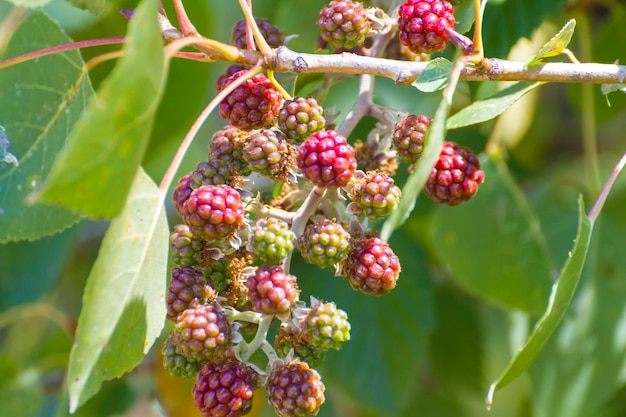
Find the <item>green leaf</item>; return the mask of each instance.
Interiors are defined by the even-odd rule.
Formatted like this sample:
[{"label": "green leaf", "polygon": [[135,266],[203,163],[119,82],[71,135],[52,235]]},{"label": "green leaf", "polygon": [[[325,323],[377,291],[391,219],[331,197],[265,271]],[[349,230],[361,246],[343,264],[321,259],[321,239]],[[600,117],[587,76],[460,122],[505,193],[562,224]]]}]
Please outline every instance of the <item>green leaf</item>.
[{"label": "green leaf", "polygon": [[505,58],[513,45],[522,37],[531,38],[532,33],[547,18],[554,16],[562,16],[564,12],[563,8],[568,0],[500,0],[498,1],[489,1],[486,6],[483,33],[485,52],[492,57]]},{"label": "green leaf", "polygon": [[528,92],[542,83],[537,82],[519,82],[485,99],[477,101],[457,112],[448,119],[447,129],[454,129],[475,124],[484,122],[492,119],[501,114]]},{"label": "green leaf", "polygon": [[96,14],[100,14],[104,12],[107,8],[107,0],[66,0],[71,4],[82,9],[88,10]]},{"label": "green leaf", "polygon": [[556,56],[564,52],[563,51],[569,44],[573,35],[576,23],[575,19],[570,19],[561,29],[558,33],[547,42],[530,61],[527,65],[529,68],[535,66],[542,65],[544,57],[545,58]]},{"label": "green leaf", "polygon": [[161,36],[157,18],[157,3],[153,0],[144,0],[137,9],[129,25],[128,41],[123,50],[124,54],[110,76],[105,81],[72,132],[67,145],[56,161],[48,178],[41,189],[36,192],[34,198],[68,207],[86,216],[96,218],[109,218],[118,214],[122,208],[137,169],[143,157],[157,107],[164,88],[166,76],[166,62],[163,55]]},{"label": "green leaf", "polygon": [[137,174],[126,205],[120,216],[114,219],[102,243],[99,254],[88,279],[83,298],[83,309],[79,319],[75,344],[71,352],[68,374],[71,411],[75,410],[98,391],[103,381],[117,378],[137,365],[159,335],[164,323],[165,307],[163,296],[165,292],[168,251],[168,230],[163,203],[164,195],[141,168]]},{"label": "green leaf", "polygon": [[563,318],[570,304],[579,281],[588,251],[594,224],[584,213],[582,197],[579,201],[579,218],[578,231],[572,251],[561,272],[557,281],[553,284],[547,308],[543,316],[539,319],[527,341],[514,356],[505,370],[490,386],[486,400],[488,408],[492,405],[495,391],[505,386],[516,378],[530,366],[559,324]]},{"label": "green leaf", "polygon": [[539,223],[503,162],[489,160],[481,166],[485,173],[485,183],[481,185],[479,191],[471,200],[456,207],[441,206],[435,211],[431,220],[430,237],[434,251],[448,269],[456,282],[477,296],[504,307],[539,313],[543,311],[550,288],[552,267],[549,251]]},{"label": "green leaf", "polygon": [[446,87],[448,83],[449,74],[453,66],[451,62],[444,58],[437,58],[430,61],[422,73],[412,85],[421,91],[426,92],[432,92],[440,90]]},{"label": "green leaf", "polygon": [[[79,216],[64,208],[47,205],[28,206],[24,200],[37,184],[45,180],[58,153],[64,146],[70,130],[84,110],[85,104],[93,92],[83,61],[78,51],[67,51],[26,62],[0,70],[0,123],[5,129],[6,140],[10,142],[11,150],[20,162],[18,166],[0,165],[0,243],[22,240],[33,240],[62,231],[78,221]],[[42,48],[72,42],[43,12],[34,11],[24,20],[13,36],[4,56],[16,56]]]},{"label": "green leaf", "polygon": [[[415,206],[416,201],[428,178],[440,154],[446,133],[446,121],[450,105],[445,96],[440,103],[430,126],[425,143],[423,154],[416,164],[416,169],[409,176],[402,190],[402,195],[397,208],[385,221],[381,230],[381,239],[388,240],[394,230],[400,227],[409,217]],[[450,90],[447,95],[451,96],[454,93]]]}]

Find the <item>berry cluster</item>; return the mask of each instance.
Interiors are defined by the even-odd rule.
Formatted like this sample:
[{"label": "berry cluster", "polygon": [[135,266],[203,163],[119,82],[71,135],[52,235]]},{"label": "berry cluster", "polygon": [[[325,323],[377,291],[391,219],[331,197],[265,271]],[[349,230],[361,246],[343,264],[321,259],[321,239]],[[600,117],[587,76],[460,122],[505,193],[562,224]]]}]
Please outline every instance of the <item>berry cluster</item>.
[{"label": "berry cluster", "polygon": [[[384,219],[397,208],[402,194],[393,177],[401,159],[413,167],[421,158],[431,119],[422,115],[409,115],[393,125],[372,132],[367,142],[351,143],[339,130],[327,126],[324,111],[314,97],[285,97],[284,89],[271,77],[234,65],[216,82],[220,91],[230,86],[218,109],[228,124],[212,136],[207,157],[193,171],[181,177],[172,195],[173,205],[182,220],[170,236],[173,269],[167,297],[167,318],[175,324],[163,348],[164,365],[172,375],[196,379],[192,395],[203,416],[225,415],[238,417],[251,411],[253,393],[262,388],[278,416],[313,416],[324,402],[324,384],[315,368],[321,364],[328,349],[340,349],[350,338],[350,325],[346,313],[331,302],[300,300],[298,277],[290,272],[291,257],[296,250],[305,262],[334,272],[358,292],[380,297],[396,287],[401,270],[399,258],[368,224],[368,220]],[[466,148],[447,142],[423,190],[434,202],[456,205],[471,198],[484,178],[478,159]],[[408,1],[400,7],[398,39],[416,55],[442,49],[447,42],[445,29],[455,25],[450,5],[444,1]],[[318,22],[322,38],[335,48],[351,48],[363,43],[371,28],[368,12],[359,1],[336,0],[323,7]],[[266,20],[256,19],[257,27],[272,47],[284,43],[284,34]],[[244,20],[235,26],[231,42],[240,48],[249,46]],[[257,350],[267,354],[265,360],[250,359]],[[272,327],[276,325],[274,343],[266,341]]]}]

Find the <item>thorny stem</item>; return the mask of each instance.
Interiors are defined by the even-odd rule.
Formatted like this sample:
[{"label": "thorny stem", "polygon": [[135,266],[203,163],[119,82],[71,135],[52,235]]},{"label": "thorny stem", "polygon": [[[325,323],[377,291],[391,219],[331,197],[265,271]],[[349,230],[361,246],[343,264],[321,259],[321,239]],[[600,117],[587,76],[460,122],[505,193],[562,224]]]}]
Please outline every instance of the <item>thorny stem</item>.
[{"label": "thorny stem", "polygon": [[621,171],[626,164],[626,152],[621,158],[613,170],[607,181],[601,191],[594,205],[588,214],[588,218],[593,221],[596,220],[605,202],[612,187]]},{"label": "thorny stem", "polygon": [[259,322],[258,325],[257,331],[253,340],[249,343],[241,342],[241,351],[240,349],[241,360],[244,362],[248,361],[252,354],[261,347],[266,340],[268,331],[272,321],[275,317],[272,315],[264,315]]},{"label": "thorny stem", "polygon": [[66,51],[89,47],[116,44],[121,44],[125,42],[125,37],[116,37],[112,38],[107,38],[83,41],[69,43],[41,49],[27,53],[1,61],[0,62],[0,69],[6,68],[14,65],[45,56]]},{"label": "thorny stem", "polygon": [[219,104],[224,98],[240,85],[263,70],[259,65],[250,69],[247,73],[235,80],[218,93],[205,108],[196,120],[181,143],[166,172],[159,186],[159,190],[164,194],[170,186],[177,171],[188,149],[200,128],[210,114]]}]

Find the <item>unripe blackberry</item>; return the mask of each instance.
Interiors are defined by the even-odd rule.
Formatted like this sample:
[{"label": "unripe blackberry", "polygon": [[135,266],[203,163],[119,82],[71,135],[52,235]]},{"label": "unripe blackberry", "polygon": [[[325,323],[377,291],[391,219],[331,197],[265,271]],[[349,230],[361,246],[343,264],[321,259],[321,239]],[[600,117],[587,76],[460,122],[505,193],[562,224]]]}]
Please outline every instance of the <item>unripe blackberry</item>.
[{"label": "unripe blackberry", "polygon": [[398,122],[395,126],[392,138],[394,145],[399,157],[411,164],[415,163],[422,155],[425,140],[432,118],[422,115],[410,115]]},{"label": "unripe blackberry", "polygon": [[163,366],[172,376],[190,379],[195,377],[199,369],[199,365],[197,361],[186,357],[180,353],[176,344],[171,335],[164,344],[162,349],[163,361]]},{"label": "unripe blackberry", "polygon": [[213,135],[209,150],[209,161],[214,160],[223,161],[223,165],[227,166],[231,172],[236,172],[243,176],[249,175],[251,171],[247,164],[243,159],[242,151],[247,133],[235,127],[229,125],[218,131]]},{"label": "unripe blackberry", "polygon": [[[234,126],[243,130],[249,131],[255,129],[268,128],[273,125],[278,114],[282,101],[282,96],[265,75],[258,74],[252,78],[247,80],[241,85],[237,87],[226,97],[222,101],[219,106],[220,115]],[[233,75],[224,81],[223,86],[224,88],[232,82],[243,75],[245,72],[238,72]]]},{"label": "unripe blackberry", "polygon": [[[275,48],[284,45],[285,37],[285,33],[281,31],[278,27],[271,24],[267,19],[259,18],[255,18],[255,21],[259,30],[270,47]],[[248,45],[246,37],[246,20],[244,19],[238,21],[233,28],[231,39],[232,44],[241,49],[248,49]],[[258,47],[255,40],[256,50]]]},{"label": "unripe blackberry", "polygon": [[384,294],[395,288],[400,271],[400,265],[398,257],[395,255],[387,243],[377,238],[366,238],[357,242],[340,268],[340,275],[348,279],[351,286],[361,292],[377,296]]},{"label": "unripe blackberry", "polygon": [[205,185],[228,185],[236,172],[226,160],[214,158],[213,159],[210,154],[210,160],[198,163],[196,168],[191,174],[193,181],[192,188],[195,189]]},{"label": "unripe blackberry", "polygon": [[295,234],[291,230],[289,224],[281,220],[274,218],[263,218],[258,220],[252,230],[251,244],[254,251],[257,256],[266,262],[277,262],[287,257],[294,247]]},{"label": "unripe blackberry", "polygon": [[305,338],[312,347],[323,350],[334,349],[340,349],[345,341],[350,340],[350,331],[351,327],[348,321],[346,312],[336,307],[335,303],[331,302],[326,303],[317,302],[311,308],[304,320],[304,324]]},{"label": "unripe blackberry", "polygon": [[187,224],[194,235],[208,241],[227,239],[234,234],[244,221],[244,208],[239,193],[231,187],[224,185],[204,185],[193,191],[183,205],[183,221]]},{"label": "unripe blackberry", "polygon": [[312,134],[299,148],[297,163],[305,178],[320,187],[342,187],[348,184],[356,168],[357,163],[354,150],[344,137],[332,130],[322,130]]},{"label": "unripe blackberry", "polygon": [[412,51],[418,54],[424,53],[428,54],[443,50],[447,45],[449,39],[445,29],[453,29],[455,24],[454,12],[454,8],[448,1],[442,0],[409,0],[399,6],[398,26],[400,33],[400,41]]},{"label": "unripe blackberry", "polygon": [[375,172],[369,172],[354,188],[350,194],[350,198],[364,215],[369,218],[384,218],[396,208],[399,202],[401,192],[400,188],[395,185],[393,178],[387,175]]},{"label": "unripe blackberry", "polygon": [[275,364],[266,381],[266,386],[269,401],[278,415],[282,417],[296,417],[313,416],[317,414],[325,400],[324,393],[325,387],[318,372],[310,368],[308,364],[299,360],[295,360],[284,364]]},{"label": "unripe blackberry", "polygon": [[181,353],[186,357],[200,361],[211,360],[216,360],[228,354],[231,344],[231,339],[232,335],[231,326],[226,316],[219,305],[212,303],[184,310],[178,317],[175,328],[172,333],[174,342],[179,348]]},{"label": "unripe blackberry", "polygon": [[200,271],[190,267],[185,267],[181,268],[173,268],[172,273],[172,278],[170,282],[167,297],[167,318],[175,322],[177,318],[185,309],[194,308],[207,302],[207,299],[214,297],[214,293],[208,284],[204,275]]},{"label": "unripe blackberry", "polygon": [[484,173],[480,168],[480,164],[478,159],[469,148],[462,147],[452,142],[445,142],[438,160],[433,168],[424,188],[424,192],[436,203],[443,203],[454,206],[470,199],[477,191],[479,186],[484,180]]},{"label": "unripe blackberry", "polygon": [[337,0],[331,2],[322,8],[317,23],[320,30],[320,36],[334,48],[343,48],[350,49],[363,43],[371,27],[371,23],[368,19],[367,15],[363,6],[360,2],[349,0]]},{"label": "unripe blackberry", "polygon": [[246,138],[243,150],[243,157],[251,170],[265,176],[269,176],[286,177],[289,166],[291,152],[289,145],[281,131],[276,130],[262,129],[251,134]]},{"label": "unripe blackberry", "polygon": [[281,357],[286,357],[293,350],[293,357],[301,360],[307,363],[311,367],[318,367],[323,363],[325,356],[325,350],[314,347],[302,340],[296,340],[286,337],[281,337],[281,333],[282,327],[279,330],[279,334],[275,339],[275,348],[277,352]]},{"label": "unripe blackberry", "polygon": [[238,417],[247,414],[251,411],[254,392],[258,385],[258,375],[252,368],[241,362],[234,360],[229,360],[222,363],[213,363],[209,362],[203,365],[197,375],[193,390],[193,399],[195,404],[199,409],[203,417],[214,417],[218,416],[231,417]]},{"label": "unripe blackberry", "polygon": [[288,312],[298,297],[298,291],[295,276],[286,273],[280,266],[259,266],[256,271],[255,274],[247,279],[246,284],[248,291],[248,295],[255,311],[266,314],[280,314]]},{"label": "unripe blackberry", "polygon": [[292,100],[288,100],[284,101],[278,115],[278,128],[285,134],[288,139],[298,142],[302,142],[311,134],[324,128],[325,124],[325,120],[322,108],[313,97],[296,97]]},{"label": "unripe blackberry", "polygon": [[203,250],[204,248],[203,241],[193,236],[188,226],[184,224],[175,225],[174,231],[170,234],[171,258],[173,264],[180,267],[196,267],[201,264],[203,257]]},{"label": "unripe blackberry", "polygon": [[195,185],[192,173],[184,176],[179,179],[178,183],[173,192],[172,198],[174,207],[182,218],[183,213],[182,209],[184,202],[188,199],[192,192],[197,186]]},{"label": "unripe blackberry", "polygon": [[236,73],[248,69],[244,65],[234,64],[229,66],[224,74],[220,75],[216,81],[216,87],[218,91],[223,89],[227,81],[230,77]]},{"label": "unripe blackberry", "polygon": [[305,231],[300,237],[297,242],[297,246],[303,258],[306,262],[314,264],[321,267],[332,267],[337,264],[345,258],[350,248],[350,234],[342,225],[334,220],[324,219],[306,227]]},{"label": "unripe blackberry", "polygon": [[228,259],[221,259],[217,260],[211,259],[207,264],[205,270],[205,275],[208,281],[217,292],[220,293],[226,290],[230,285],[232,281],[232,273]]}]

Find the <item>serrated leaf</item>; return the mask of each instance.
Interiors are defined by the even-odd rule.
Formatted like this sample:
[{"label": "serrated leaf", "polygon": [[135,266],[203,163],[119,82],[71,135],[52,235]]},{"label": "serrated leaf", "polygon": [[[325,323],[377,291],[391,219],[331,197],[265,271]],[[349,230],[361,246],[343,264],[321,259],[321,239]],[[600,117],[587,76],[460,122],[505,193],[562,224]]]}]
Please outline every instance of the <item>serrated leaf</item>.
[{"label": "serrated leaf", "polygon": [[[28,206],[24,200],[37,184],[46,179],[55,158],[66,142],[69,131],[84,110],[86,102],[93,92],[83,61],[78,51],[67,51],[23,63],[0,70],[0,124],[6,129],[3,133],[10,144],[11,151],[20,162],[17,166],[0,164],[0,243],[22,240],[33,240],[62,231],[78,221],[79,216],[64,208],[47,205]],[[34,11],[24,20],[13,36],[4,56],[13,57],[45,47],[71,42],[56,23],[52,21],[41,11]]]},{"label": "serrated leaf", "polygon": [[163,297],[165,292],[168,251],[168,230],[163,203],[164,195],[140,167],[137,174],[127,202],[121,215],[114,219],[103,240],[98,257],[90,273],[83,297],[83,309],[79,317],[76,340],[71,353],[68,371],[68,382],[70,397],[70,407],[72,412],[98,391],[103,381],[119,377],[136,366],[151,347],[162,329],[166,310]]},{"label": "serrated leaf", "polygon": [[70,208],[86,216],[94,218],[110,218],[118,214],[122,208],[135,174],[144,154],[159,101],[165,85],[167,68],[163,54],[160,30],[157,19],[157,3],[153,0],[144,0],[136,10],[129,24],[128,40],[124,48],[124,54],[109,77],[104,81],[96,97],[90,101],[87,111],[73,129],[66,147],[55,162],[48,179],[32,198],[42,201],[50,202]]},{"label": "serrated leaf", "polygon": [[484,122],[492,119],[501,114],[527,93],[542,83],[537,82],[519,82],[485,99],[476,101],[449,117],[447,124],[447,129],[454,129]]},{"label": "serrated leaf", "polygon": [[490,386],[486,400],[488,408],[492,405],[495,391],[505,386],[516,378],[530,366],[559,324],[563,318],[570,304],[579,281],[588,251],[594,222],[585,215],[581,197],[579,201],[579,217],[578,230],[572,251],[561,272],[557,281],[553,284],[547,308],[543,316],[539,319],[527,341],[514,356],[505,370]]},{"label": "serrated leaf", "polygon": [[451,62],[444,58],[436,58],[428,63],[426,67],[415,82],[412,85],[422,92],[432,92],[440,90],[446,87],[448,83],[449,74],[453,66]]},{"label": "serrated leaf", "polygon": [[569,44],[573,35],[576,23],[575,19],[570,19],[561,29],[558,33],[547,42],[530,61],[527,65],[529,68],[535,66],[542,64],[544,58],[556,56],[564,52],[563,51]]},{"label": "serrated leaf", "polygon": [[549,251],[539,223],[503,162],[489,160],[481,166],[485,173],[485,183],[480,186],[479,191],[471,200],[457,207],[440,206],[434,213],[431,221],[430,236],[434,251],[450,271],[454,281],[475,295],[507,308],[516,309],[538,313],[542,312],[550,289],[552,268]]},{"label": "serrated leaf", "polygon": [[[423,154],[417,163],[414,172],[409,175],[402,189],[402,193],[400,201],[396,210],[392,212],[384,223],[381,230],[381,239],[388,240],[394,230],[400,227],[407,220],[414,208],[416,201],[428,178],[440,154],[445,136],[447,130],[445,126],[450,105],[445,96],[440,103],[430,126],[425,142]],[[452,96],[453,92],[449,90],[448,95]]]},{"label": "serrated leaf", "polygon": [[82,9],[88,10],[95,14],[100,14],[106,10],[108,5],[107,4],[107,0],[66,0],[71,4]]}]

